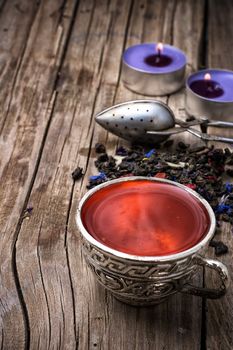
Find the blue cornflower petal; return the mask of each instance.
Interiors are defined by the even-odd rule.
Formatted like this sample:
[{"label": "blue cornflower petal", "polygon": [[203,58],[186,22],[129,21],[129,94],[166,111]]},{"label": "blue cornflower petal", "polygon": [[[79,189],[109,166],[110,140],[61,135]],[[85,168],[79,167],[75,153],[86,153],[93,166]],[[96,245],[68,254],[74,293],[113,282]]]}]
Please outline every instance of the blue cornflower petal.
[{"label": "blue cornflower petal", "polygon": [[231,206],[229,205],[224,204],[220,204],[215,208],[215,212],[218,213],[222,213],[227,212],[227,210],[231,209]]},{"label": "blue cornflower petal", "polygon": [[229,183],[226,183],[225,185],[225,189],[227,193],[231,193],[233,190],[233,184]]},{"label": "blue cornflower petal", "polygon": [[105,180],[106,178],[106,177],[105,173],[102,172],[97,175],[91,176],[90,175],[89,180],[93,181],[101,179]]},{"label": "blue cornflower petal", "polygon": [[150,158],[154,153],[155,155],[155,149],[152,149],[148,152],[144,154],[146,155],[143,155],[147,158]]}]

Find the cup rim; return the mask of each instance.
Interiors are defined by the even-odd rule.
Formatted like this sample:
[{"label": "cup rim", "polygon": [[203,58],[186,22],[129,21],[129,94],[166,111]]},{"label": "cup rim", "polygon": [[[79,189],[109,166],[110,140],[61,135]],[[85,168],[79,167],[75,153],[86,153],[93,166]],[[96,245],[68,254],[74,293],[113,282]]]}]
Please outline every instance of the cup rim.
[{"label": "cup rim", "polygon": [[[203,197],[193,190],[184,185],[170,180],[153,177],[135,176],[131,176],[129,177],[124,177],[112,180],[110,180],[99,185],[86,192],[86,193],[79,202],[76,214],[76,223],[82,236],[91,244],[108,254],[114,255],[116,257],[129,260],[145,261],[150,262],[163,262],[176,260],[186,258],[186,257],[194,254],[206,245],[213,235],[216,227],[216,220],[215,215],[210,205]],[[98,241],[87,231],[82,222],[81,214],[82,208],[85,202],[96,192],[106,187],[117,183],[131,181],[139,181],[144,180],[165,183],[178,187],[186,191],[192,195],[202,203],[207,211],[210,219],[210,225],[208,230],[205,236],[196,244],[190,248],[186,250],[173,254],[166,255],[160,256],[139,256],[122,252],[115,249],[109,247]]]}]

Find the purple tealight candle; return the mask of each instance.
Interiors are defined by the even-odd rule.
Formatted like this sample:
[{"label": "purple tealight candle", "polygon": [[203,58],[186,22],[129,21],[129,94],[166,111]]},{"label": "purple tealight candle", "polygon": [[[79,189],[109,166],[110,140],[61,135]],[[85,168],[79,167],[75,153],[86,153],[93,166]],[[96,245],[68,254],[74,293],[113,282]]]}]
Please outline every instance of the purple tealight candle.
[{"label": "purple tealight candle", "polygon": [[166,95],[175,92],[183,86],[184,80],[186,61],[186,57],[184,53],[176,47],[169,45],[164,45],[161,43],[156,44],[152,43],[145,43],[132,46],[125,50],[123,57],[123,62],[122,75],[125,86],[130,89],[141,94],[154,96],[157,95]]},{"label": "purple tealight candle", "polygon": [[216,98],[222,96],[224,93],[223,89],[221,87],[218,82],[214,81],[209,73],[207,73],[204,75],[204,79],[201,80],[197,80],[193,81],[190,85],[190,89],[197,94],[203,97],[210,98]]},{"label": "purple tealight candle", "polygon": [[186,83],[186,109],[188,114],[193,115],[196,117],[206,117],[212,119],[221,119],[230,120],[233,113],[233,72],[225,70],[219,69],[210,69],[206,70],[200,71],[189,76]]}]

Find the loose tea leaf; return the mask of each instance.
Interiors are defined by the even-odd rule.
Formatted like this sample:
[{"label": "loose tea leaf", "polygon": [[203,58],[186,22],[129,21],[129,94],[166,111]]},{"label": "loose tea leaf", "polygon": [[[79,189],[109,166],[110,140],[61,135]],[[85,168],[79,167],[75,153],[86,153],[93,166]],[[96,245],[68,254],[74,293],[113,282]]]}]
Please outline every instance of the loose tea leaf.
[{"label": "loose tea leaf", "polygon": [[126,156],[128,154],[128,150],[122,146],[121,145],[118,149],[117,147],[116,154],[117,155],[122,156]]},{"label": "loose tea leaf", "polygon": [[21,218],[22,222],[24,219],[29,219],[32,213],[33,209],[34,208],[30,206],[25,209]]},{"label": "loose tea leaf", "polygon": [[218,241],[212,240],[209,244],[209,246],[214,247],[215,251],[215,254],[218,256],[225,254],[228,252],[228,248],[222,241]]},{"label": "loose tea leaf", "polygon": [[31,207],[27,207],[26,212],[29,214],[31,214],[33,210],[33,207],[29,206]]},{"label": "loose tea leaf", "polygon": [[177,149],[180,150],[184,150],[190,147],[190,145],[188,145],[183,142],[179,142],[178,145]]},{"label": "loose tea leaf", "polygon": [[72,173],[72,177],[74,181],[76,181],[80,179],[83,175],[83,169],[79,167],[77,167]]},{"label": "loose tea leaf", "polygon": [[[173,152],[164,151],[157,148],[146,150],[141,146],[135,145],[130,149],[119,147],[116,152],[117,156],[117,160],[106,153],[101,154],[95,162],[100,175],[92,176],[89,180],[88,189],[92,188],[101,183],[117,178],[129,176],[143,176],[163,178],[180,183],[196,191],[209,202],[215,213],[217,221],[221,220],[233,223],[233,183],[224,183],[223,178],[225,174],[233,174],[233,169],[228,169],[233,162],[233,153],[227,148],[224,150],[212,147],[200,146],[192,148],[180,141],[177,147],[177,151]],[[228,248],[221,242],[215,248],[216,255],[226,253]],[[119,154],[123,158],[119,162]]]},{"label": "loose tea leaf", "polygon": [[190,122],[195,120],[197,119],[193,116],[190,116],[186,118],[186,122]]},{"label": "loose tea leaf", "polygon": [[104,145],[100,143],[96,143],[95,148],[95,152],[98,153],[106,153],[106,149]]}]

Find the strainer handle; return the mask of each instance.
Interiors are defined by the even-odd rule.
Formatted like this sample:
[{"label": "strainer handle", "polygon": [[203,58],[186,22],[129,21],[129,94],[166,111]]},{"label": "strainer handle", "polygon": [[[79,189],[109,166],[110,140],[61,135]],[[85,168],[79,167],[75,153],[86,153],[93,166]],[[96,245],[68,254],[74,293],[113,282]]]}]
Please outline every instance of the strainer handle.
[{"label": "strainer handle", "polygon": [[191,284],[187,283],[180,287],[179,291],[183,293],[190,294],[203,297],[212,299],[216,299],[222,296],[226,293],[229,283],[229,276],[228,271],[225,265],[222,263],[216,260],[208,259],[204,258],[201,256],[196,256],[193,262],[197,265],[202,266],[205,268],[207,267],[214,270],[218,273],[221,283],[219,287],[215,289],[195,286]]}]

